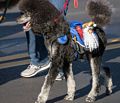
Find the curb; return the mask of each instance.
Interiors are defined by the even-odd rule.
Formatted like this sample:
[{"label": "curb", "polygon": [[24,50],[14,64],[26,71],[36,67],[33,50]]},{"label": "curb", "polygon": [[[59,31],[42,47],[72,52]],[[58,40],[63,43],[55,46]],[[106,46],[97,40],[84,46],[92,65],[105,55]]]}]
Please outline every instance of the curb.
[{"label": "curb", "polygon": [[120,38],[114,38],[112,39],[108,39],[107,42],[108,42],[107,45],[116,44],[116,43],[120,43]]}]

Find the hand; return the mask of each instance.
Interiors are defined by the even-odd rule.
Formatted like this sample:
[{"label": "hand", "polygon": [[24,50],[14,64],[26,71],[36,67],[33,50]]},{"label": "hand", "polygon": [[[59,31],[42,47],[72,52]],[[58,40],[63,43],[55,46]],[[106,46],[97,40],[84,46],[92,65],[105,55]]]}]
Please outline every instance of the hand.
[{"label": "hand", "polygon": [[28,21],[24,27],[23,25],[23,28],[25,32],[30,30],[31,28],[31,23],[29,22]]}]

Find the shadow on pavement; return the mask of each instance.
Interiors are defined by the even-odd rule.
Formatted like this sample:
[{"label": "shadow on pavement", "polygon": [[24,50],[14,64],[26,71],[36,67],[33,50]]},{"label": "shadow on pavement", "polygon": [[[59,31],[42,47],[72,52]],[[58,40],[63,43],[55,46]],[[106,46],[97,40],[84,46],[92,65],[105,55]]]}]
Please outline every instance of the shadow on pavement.
[{"label": "shadow on pavement", "polygon": [[[20,16],[20,12],[14,12],[12,13],[7,13],[5,18],[5,22],[14,21],[16,21],[16,18]],[[1,16],[3,14],[1,13],[0,13]]]},{"label": "shadow on pavement", "polygon": [[64,99],[65,95],[63,95],[58,97],[57,97],[53,99],[47,101],[47,103],[55,103],[59,101]]},{"label": "shadow on pavement", "polygon": [[[21,31],[23,31],[22,28],[22,26],[17,24],[15,21],[16,21],[16,18],[21,14],[19,13],[8,13],[6,14],[6,18],[0,25],[0,38],[5,37],[11,35],[12,35]],[[7,23],[7,24],[6,25],[6,23]]]},{"label": "shadow on pavement", "polygon": [[13,25],[11,26],[0,26],[0,38],[6,37],[7,36],[11,36],[12,35],[20,32],[23,31],[21,26],[19,25]]},{"label": "shadow on pavement", "polygon": [[[15,37],[17,38],[8,39],[0,40],[0,45],[1,43],[0,49],[8,48],[22,43],[26,42],[26,38],[24,37],[18,37],[20,38]],[[5,44],[6,44],[6,45],[5,46]]]},{"label": "shadow on pavement", "polygon": [[[112,77],[113,78],[113,84],[114,84],[114,86],[117,86],[113,89],[113,93],[115,93],[116,91],[120,90],[120,79],[119,78],[120,78],[120,74],[119,74],[120,73],[120,62],[119,59],[116,58],[120,58],[120,52],[119,51],[120,51],[120,48],[117,49],[111,50],[110,51],[107,51],[107,53],[106,53],[107,55],[106,55],[107,57],[105,59],[107,59],[106,61],[109,61],[107,62],[107,65],[109,65],[110,68],[111,69]],[[111,55],[108,55],[111,54]],[[107,58],[108,58],[108,59]]]},{"label": "shadow on pavement", "polygon": [[23,65],[21,66],[13,67],[4,69],[0,69],[0,85],[2,85],[10,81],[15,80],[21,78],[20,75],[20,74],[27,66],[28,65]]},{"label": "shadow on pavement", "polygon": [[[119,63],[120,56],[120,51],[119,53],[120,49],[120,48],[116,49],[106,51],[105,55],[104,56],[104,61],[106,61],[106,65],[110,67],[112,77],[113,83],[113,93],[111,95],[119,91],[120,91],[120,78],[119,80],[120,76],[120,61]],[[100,99],[101,99],[105,97],[107,95],[104,93],[97,98]],[[118,57],[119,59],[117,59]]]},{"label": "shadow on pavement", "polygon": [[[21,78],[22,78],[20,75],[22,71],[26,69],[28,65],[27,63],[26,65],[16,66],[8,68],[2,69],[0,69],[0,85],[2,85],[14,80]],[[45,72],[42,72],[38,74],[34,77],[33,78],[37,77],[44,76],[47,74],[47,71],[43,71]],[[29,77],[29,79],[30,79],[30,78]]]}]

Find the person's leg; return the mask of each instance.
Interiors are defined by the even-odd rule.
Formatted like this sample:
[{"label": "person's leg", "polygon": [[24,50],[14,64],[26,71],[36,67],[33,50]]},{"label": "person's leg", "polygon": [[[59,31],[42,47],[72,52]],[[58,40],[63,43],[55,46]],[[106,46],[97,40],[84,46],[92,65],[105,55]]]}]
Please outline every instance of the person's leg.
[{"label": "person's leg", "polygon": [[44,44],[44,40],[43,36],[39,36],[34,34],[33,33],[30,29],[29,34],[29,48],[28,46],[29,51],[28,49],[30,57],[31,61],[30,59],[31,64],[38,66],[42,65],[42,60],[43,62],[45,58],[46,59],[48,55],[47,52],[47,50]]},{"label": "person's leg", "polygon": [[24,77],[30,77],[34,76],[41,71],[46,69],[49,68],[50,64],[48,59],[47,57],[48,55],[47,50],[44,44],[44,41],[43,36],[39,36],[34,34],[33,33],[31,30],[28,32],[26,32],[27,41],[28,47],[28,51],[30,58],[30,65],[26,68],[28,69],[25,69],[22,73],[21,71],[21,76]]}]

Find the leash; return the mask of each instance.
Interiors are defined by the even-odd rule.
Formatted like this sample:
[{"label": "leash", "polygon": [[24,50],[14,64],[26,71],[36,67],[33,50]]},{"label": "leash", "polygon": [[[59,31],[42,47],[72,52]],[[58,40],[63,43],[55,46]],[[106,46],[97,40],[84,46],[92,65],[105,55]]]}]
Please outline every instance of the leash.
[{"label": "leash", "polygon": [[[60,12],[62,15],[63,11],[66,16],[66,13],[64,11],[66,11],[68,9],[68,5],[70,1],[71,0],[66,0],[63,6],[63,8]],[[77,8],[78,8],[78,0],[74,0],[74,7]]]},{"label": "leash", "polygon": [[77,8],[78,8],[78,0],[74,0],[74,7]]},{"label": "leash", "polygon": [[63,11],[65,16],[66,14],[67,9],[68,11],[68,7],[70,0],[66,0],[63,6],[63,9],[60,11],[62,15]]},{"label": "leash", "polygon": [[68,7],[70,0],[66,0],[63,5],[63,7],[60,11],[60,14],[52,20],[55,22],[57,22],[60,16],[64,13],[65,16],[66,14],[67,9],[68,11]]},{"label": "leash", "polygon": [[1,17],[0,18],[0,22],[1,24],[4,19],[5,18],[8,7],[11,1],[12,0],[5,0],[5,4],[6,3],[4,11]]},{"label": "leash", "polygon": [[[68,11],[68,7],[70,0],[66,0],[63,5],[63,7],[60,11],[60,14],[52,20],[56,21],[54,22],[57,22],[60,16],[64,13],[65,16],[66,14],[67,9]],[[78,8],[78,0],[74,0],[74,7],[77,8]]]}]

